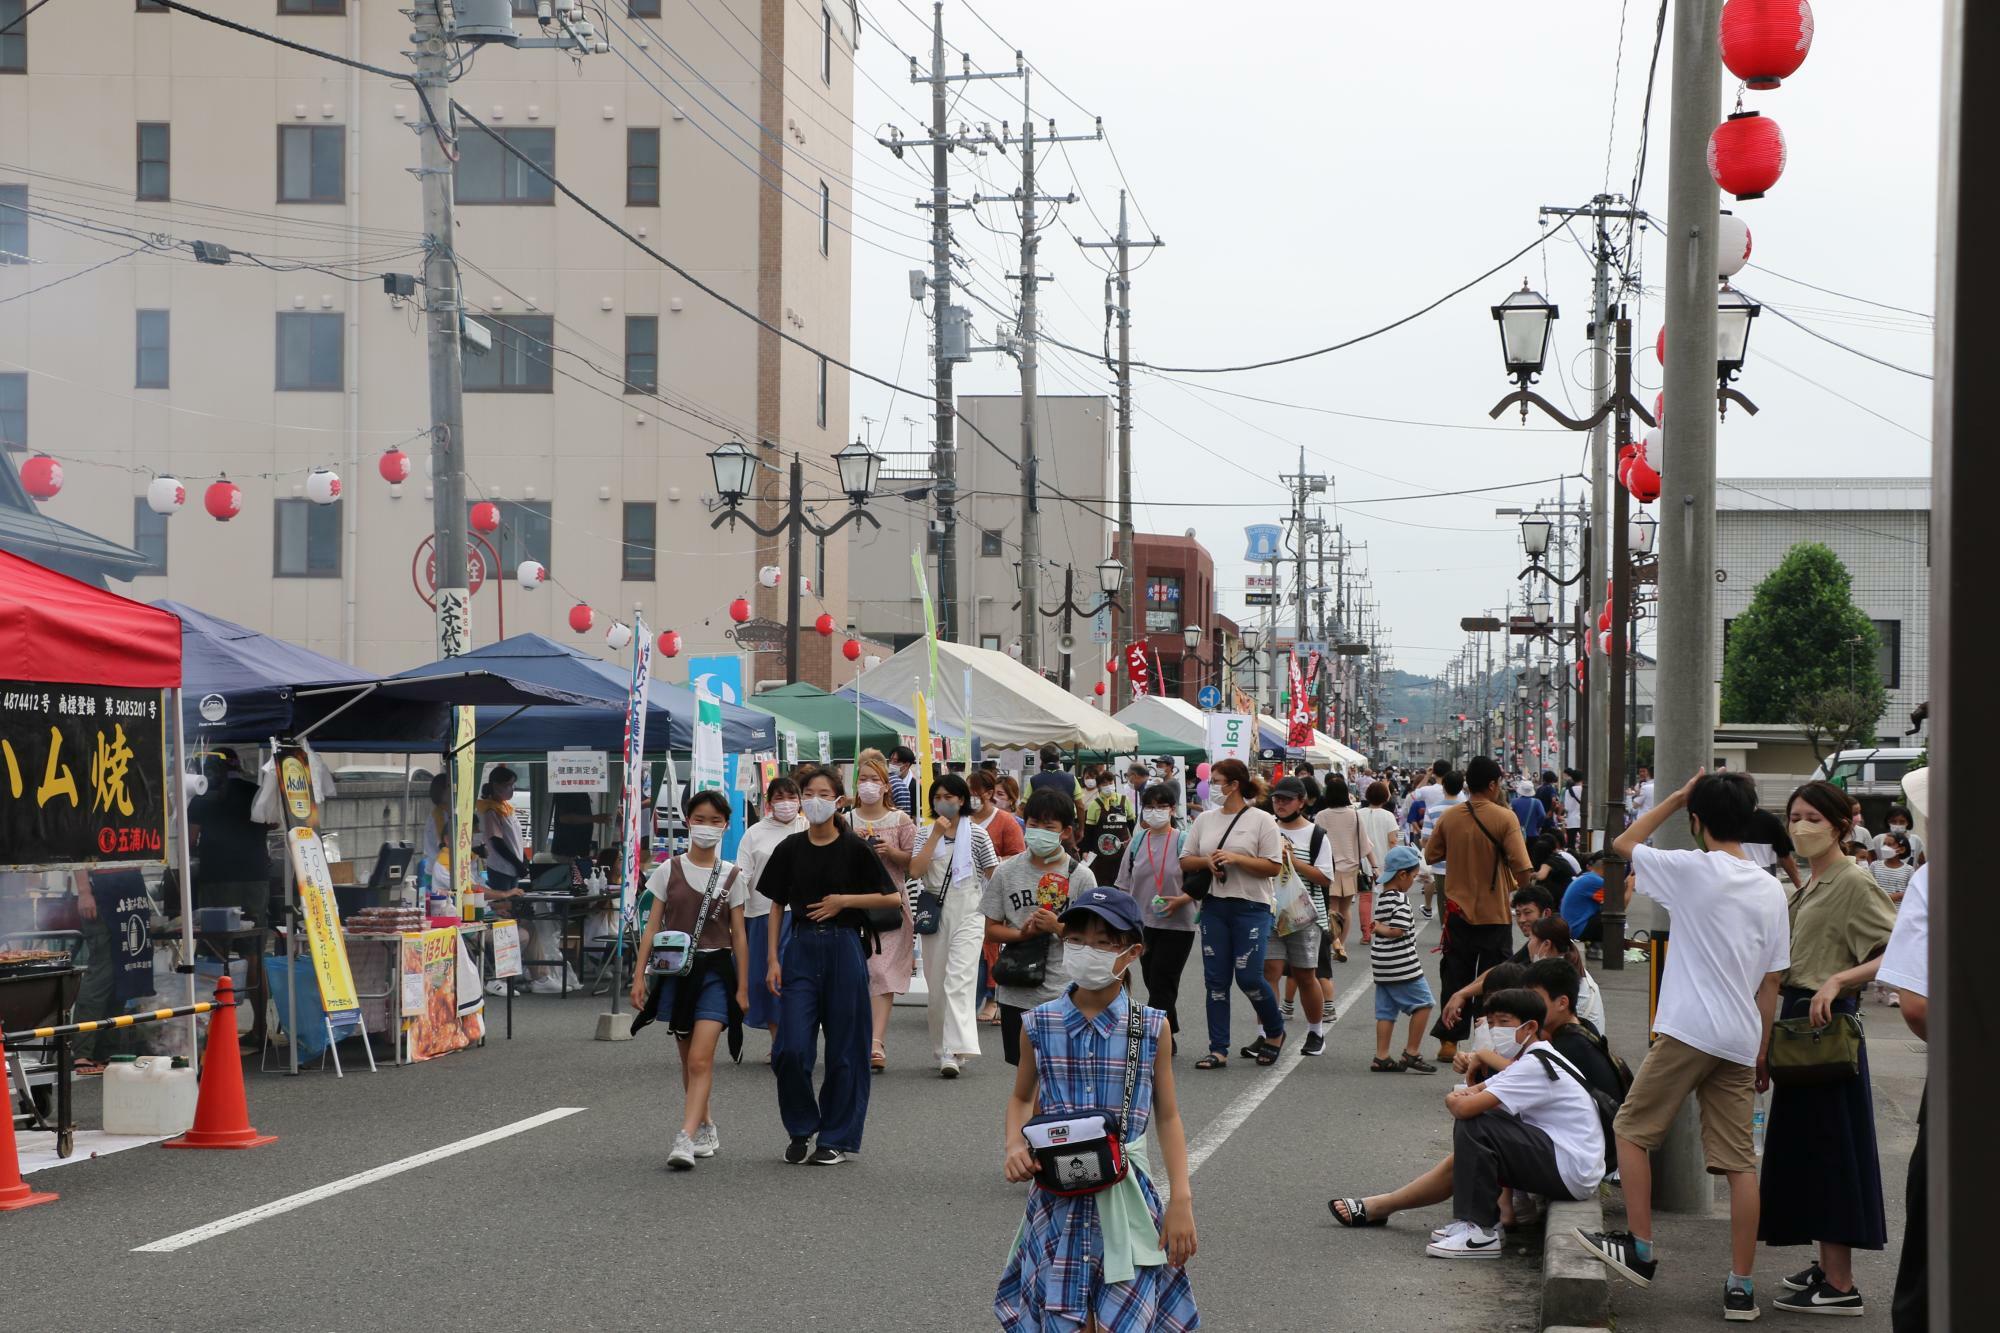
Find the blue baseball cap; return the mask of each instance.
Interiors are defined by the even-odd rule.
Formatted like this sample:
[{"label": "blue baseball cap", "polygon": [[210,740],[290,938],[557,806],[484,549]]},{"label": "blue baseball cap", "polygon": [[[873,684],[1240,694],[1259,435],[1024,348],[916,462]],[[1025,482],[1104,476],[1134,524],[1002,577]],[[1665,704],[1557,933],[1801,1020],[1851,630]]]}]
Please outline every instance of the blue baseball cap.
[{"label": "blue baseball cap", "polygon": [[1405,870],[1417,868],[1422,865],[1422,858],[1415,849],[1405,845],[1398,845],[1389,849],[1384,862],[1382,874],[1386,878],[1391,877]]},{"label": "blue baseball cap", "polygon": [[1130,894],[1115,888],[1097,887],[1073,897],[1059,919],[1065,925],[1072,924],[1073,920],[1083,914],[1094,914],[1116,929],[1124,931],[1135,931],[1141,929],[1141,919],[1138,905]]}]

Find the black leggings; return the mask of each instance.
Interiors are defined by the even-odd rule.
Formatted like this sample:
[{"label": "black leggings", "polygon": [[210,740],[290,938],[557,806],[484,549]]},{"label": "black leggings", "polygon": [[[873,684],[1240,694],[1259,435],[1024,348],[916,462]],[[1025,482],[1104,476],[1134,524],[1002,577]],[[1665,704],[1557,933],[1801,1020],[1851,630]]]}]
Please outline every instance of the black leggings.
[{"label": "black leggings", "polygon": [[1148,1005],[1165,1011],[1172,1032],[1178,1035],[1180,1028],[1176,1003],[1183,971],[1197,937],[1197,931],[1144,927],[1143,932],[1144,951],[1140,961],[1142,977],[1146,985]]}]

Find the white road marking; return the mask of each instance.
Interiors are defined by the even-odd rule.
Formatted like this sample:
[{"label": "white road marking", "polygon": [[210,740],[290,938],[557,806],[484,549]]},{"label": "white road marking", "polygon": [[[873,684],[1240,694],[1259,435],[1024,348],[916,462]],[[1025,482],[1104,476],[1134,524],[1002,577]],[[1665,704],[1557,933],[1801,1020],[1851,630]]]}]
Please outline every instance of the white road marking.
[{"label": "white road marking", "polygon": [[531,1117],[324,1184],[135,1248],[133,1252],[171,1253],[334,1196],[487,1145],[584,1111],[582,1107],[558,1107]]},{"label": "white road marking", "polygon": [[[1190,1176],[1211,1157],[1305,1059],[1300,1053],[1302,1041],[1287,1043],[1280,1061],[1262,1072],[1256,1082],[1235,1098],[1193,1138],[1188,1147],[1188,1170]],[[1334,1008],[1336,1022],[1343,1019],[1375,989],[1371,968],[1363,982],[1350,988],[1344,995],[1345,1004],[1337,1001]],[[1419,917],[1414,938],[1421,938],[1429,921]]]}]

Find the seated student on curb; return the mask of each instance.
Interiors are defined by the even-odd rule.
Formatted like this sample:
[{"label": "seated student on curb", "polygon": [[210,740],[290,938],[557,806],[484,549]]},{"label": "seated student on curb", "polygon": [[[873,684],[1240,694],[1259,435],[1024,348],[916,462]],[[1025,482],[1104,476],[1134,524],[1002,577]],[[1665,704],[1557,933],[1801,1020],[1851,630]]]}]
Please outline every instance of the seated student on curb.
[{"label": "seated student on curb", "polygon": [[1611,1054],[1607,1041],[1592,1024],[1575,1013],[1581,978],[1570,960],[1551,956],[1530,964],[1523,985],[1541,995],[1547,1008],[1543,1031],[1546,1040],[1583,1075],[1587,1084],[1621,1105],[1632,1077]]},{"label": "seated student on curb", "polygon": [[1515,987],[1491,995],[1485,1007],[1495,1038],[1495,1050],[1474,1052],[1468,1084],[1448,1092],[1444,1103],[1454,1118],[1453,1152],[1417,1179],[1390,1194],[1329,1199],[1329,1211],[1342,1226],[1381,1226],[1396,1212],[1452,1200],[1454,1221],[1432,1232],[1426,1254],[1443,1259],[1490,1259],[1501,1257],[1500,1206],[1503,1188],[1511,1188],[1555,1199],[1580,1200],[1592,1197],[1602,1179],[1606,1154],[1598,1109],[1579,1073],[1541,1036],[1547,1008],[1535,992]]}]

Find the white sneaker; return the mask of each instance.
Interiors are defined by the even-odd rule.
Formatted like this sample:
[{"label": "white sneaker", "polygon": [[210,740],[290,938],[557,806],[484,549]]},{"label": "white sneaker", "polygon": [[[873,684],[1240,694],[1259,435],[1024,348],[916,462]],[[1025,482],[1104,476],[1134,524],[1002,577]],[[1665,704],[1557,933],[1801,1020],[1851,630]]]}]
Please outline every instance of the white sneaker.
[{"label": "white sneaker", "polygon": [[669,1168],[676,1170],[691,1170],[695,1165],[697,1154],[692,1140],[684,1131],[676,1133],[674,1144],[667,1159]]},{"label": "white sneaker", "polygon": [[1430,1234],[1430,1241],[1435,1242],[1444,1240],[1468,1228],[1471,1224],[1462,1220],[1454,1220],[1441,1227],[1434,1229]]},{"label": "white sneaker", "polygon": [[562,991],[562,986],[560,981],[557,977],[545,975],[531,980],[529,987],[530,993],[538,995],[559,995]]},{"label": "white sneaker", "polygon": [[719,1135],[715,1125],[711,1122],[703,1122],[692,1140],[694,1155],[698,1158],[712,1158],[719,1150]]},{"label": "white sneaker", "polygon": [[946,1056],[941,1059],[939,1065],[939,1074],[942,1079],[956,1079],[961,1072],[962,1066],[960,1059],[956,1056]]},{"label": "white sneaker", "polygon": [[487,982],[484,988],[485,994],[499,998],[504,998],[509,992],[508,983],[503,979],[495,979]]},{"label": "white sneaker", "polygon": [[1497,1259],[1502,1257],[1504,1246],[1499,1230],[1488,1230],[1467,1222],[1462,1229],[1442,1239],[1434,1239],[1426,1248],[1427,1255],[1444,1259]]}]

